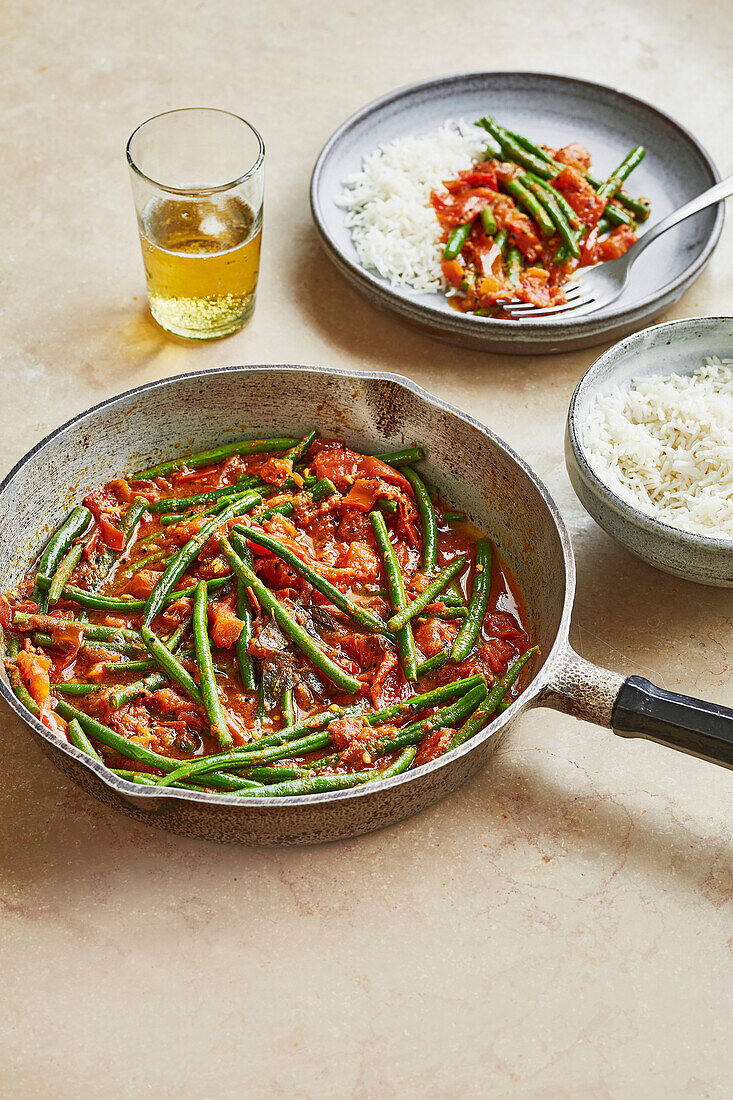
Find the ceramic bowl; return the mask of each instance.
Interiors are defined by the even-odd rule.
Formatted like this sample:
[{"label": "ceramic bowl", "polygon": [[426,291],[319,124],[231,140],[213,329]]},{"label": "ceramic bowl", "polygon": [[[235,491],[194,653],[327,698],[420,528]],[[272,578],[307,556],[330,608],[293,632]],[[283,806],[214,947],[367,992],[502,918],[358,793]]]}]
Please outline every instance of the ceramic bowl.
[{"label": "ceramic bowl", "polygon": [[678,320],[647,328],[617,343],[596,360],[580,381],[570,402],[565,443],[566,464],[572,485],[581,502],[593,519],[610,535],[646,562],[670,574],[707,585],[733,588],[733,541],[688,533],[649,517],[621,499],[605,484],[591,467],[582,443],[582,429],[594,398],[619,386],[627,389],[632,379],[655,374],[690,374],[699,369],[706,357],[733,358],[733,317],[709,317]]},{"label": "ceramic bowl", "polygon": [[572,141],[582,141],[592,153],[595,172],[606,177],[637,142],[647,148],[646,156],[629,181],[630,192],[651,199],[650,226],[712,186],[719,177],[711,158],[693,135],[662,111],[619,90],[588,81],[552,74],[528,72],[469,72],[429,79],[394,91],[363,108],[344,123],[325,145],[315,166],[311,182],[311,207],[316,227],[327,255],[345,278],[377,308],[389,311],[433,337],[471,348],[517,354],[544,354],[581,348],[618,339],[650,323],[681,296],[703,270],[719,238],[724,218],[724,203],[708,209],[663,236],[635,263],[630,282],[617,301],[581,318],[566,314],[523,321],[479,317],[454,310],[443,293],[418,293],[408,288],[391,286],[388,281],[360,264],[343,211],[335,202],[347,177],[361,169],[364,156],[396,138],[431,133],[448,119],[474,121],[489,112],[515,130],[558,148]]}]

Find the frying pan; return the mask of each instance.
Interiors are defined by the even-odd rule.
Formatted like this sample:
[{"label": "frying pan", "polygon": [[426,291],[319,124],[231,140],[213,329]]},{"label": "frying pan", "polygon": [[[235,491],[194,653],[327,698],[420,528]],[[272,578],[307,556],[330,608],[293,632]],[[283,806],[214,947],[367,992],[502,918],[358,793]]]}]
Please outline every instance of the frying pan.
[{"label": "frying pan", "polygon": [[66,774],[97,798],[149,824],[178,833],[210,839],[271,844],[317,843],[362,834],[407,818],[455,790],[488,761],[504,733],[529,707],[546,706],[609,728],[624,736],[641,736],[733,768],[733,711],[664,691],[635,676],[628,679],[581,659],[567,643],[575,587],[575,567],[570,539],[554,501],[528,465],[486,427],[402,377],[386,373],[358,373],[299,366],[225,367],[187,374],[145,385],[99,404],[50,434],[18,463],[0,486],[0,590],[16,584],[48,535],[74,504],[94,487],[126,471],[242,437],[285,431],[298,436],[314,425],[365,452],[390,449],[418,441],[428,446],[427,474],[448,500],[464,509],[495,542],[517,577],[527,608],[530,637],[542,648],[523,694],[485,730],[457,750],[415,770],[359,788],[287,799],[247,798],[138,786],[119,778],[41,725],[16,699],[3,672],[0,694],[31,730],[48,757]]}]

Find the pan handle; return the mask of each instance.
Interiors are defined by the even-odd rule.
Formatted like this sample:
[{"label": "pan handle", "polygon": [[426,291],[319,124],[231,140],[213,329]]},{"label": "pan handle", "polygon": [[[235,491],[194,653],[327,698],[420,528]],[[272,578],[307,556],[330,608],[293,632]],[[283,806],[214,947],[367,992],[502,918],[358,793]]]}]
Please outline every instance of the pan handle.
[{"label": "pan handle", "polygon": [[733,710],[662,689],[637,676],[627,678],[584,660],[568,647],[554,668],[551,679],[537,699],[538,703],[605,727],[624,737],[641,737],[722,766],[733,769]]},{"label": "pan handle", "polygon": [[733,710],[720,705],[699,700],[659,688],[643,678],[634,675],[625,680],[614,705],[611,723],[614,732],[625,737],[639,737],[659,743],[727,768],[733,768]]}]

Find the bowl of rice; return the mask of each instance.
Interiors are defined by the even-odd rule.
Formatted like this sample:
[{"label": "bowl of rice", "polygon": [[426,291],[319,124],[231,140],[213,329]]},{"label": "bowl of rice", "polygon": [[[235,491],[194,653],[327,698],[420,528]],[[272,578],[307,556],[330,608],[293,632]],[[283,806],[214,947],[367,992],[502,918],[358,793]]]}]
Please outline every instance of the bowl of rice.
[{"label": "bowl of rice", "polygon": [[647,563],[673,575],[707,585],[733,587],[733,317],[707,317],[673,321],[642,330],[614,345],[595,361],[578,384],[569,407],[565,448],[567,469],[576,494],[589,514],[606,532]]}]

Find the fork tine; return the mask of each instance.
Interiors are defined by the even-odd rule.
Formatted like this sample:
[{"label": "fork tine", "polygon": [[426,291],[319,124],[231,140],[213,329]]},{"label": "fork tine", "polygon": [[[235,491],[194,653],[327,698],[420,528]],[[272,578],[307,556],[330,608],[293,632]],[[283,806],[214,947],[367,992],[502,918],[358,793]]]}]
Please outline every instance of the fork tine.
[{"label": "fork tine", "polygon": [[566,312],[573,312],[583,307],[594,304],[595,299],[591,296],[578,299],[552,307],[542,308],[532,308],[529,310],[520,310],[515,308],[510,304],[503,308],[513,316],[521,319],[528,317],[544,316]]},{"label": "fork tine", "polygon": [[[568,303],[572,303],[579,299],[584,293],[583,288],[577,284],[566,291],[566,298]],[[531,303],[520,302],[515,304],[513,300],[512,308],[518,312],[534,312],[538,307]]]}]

